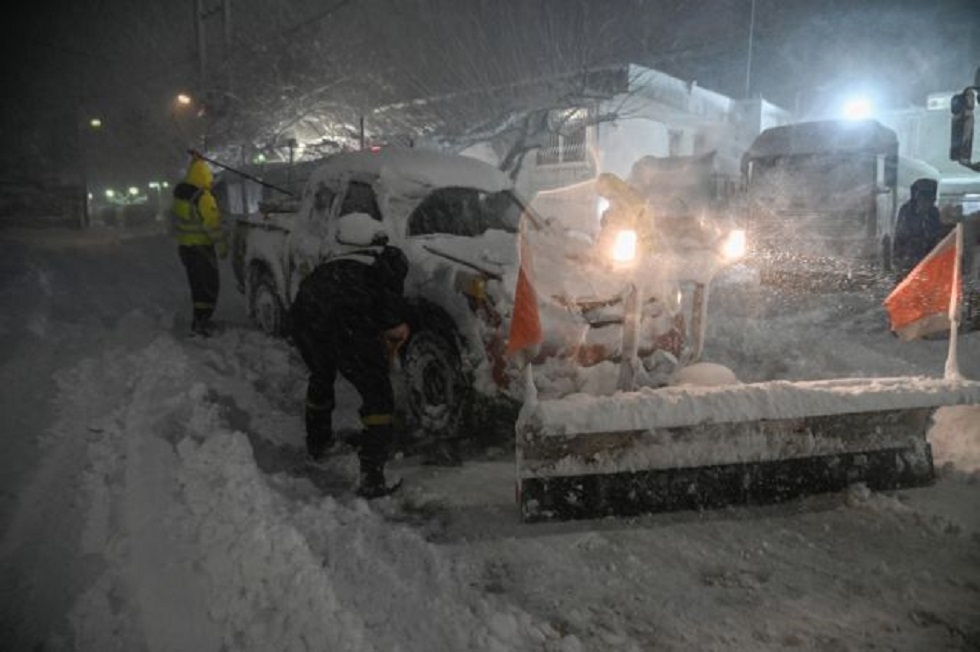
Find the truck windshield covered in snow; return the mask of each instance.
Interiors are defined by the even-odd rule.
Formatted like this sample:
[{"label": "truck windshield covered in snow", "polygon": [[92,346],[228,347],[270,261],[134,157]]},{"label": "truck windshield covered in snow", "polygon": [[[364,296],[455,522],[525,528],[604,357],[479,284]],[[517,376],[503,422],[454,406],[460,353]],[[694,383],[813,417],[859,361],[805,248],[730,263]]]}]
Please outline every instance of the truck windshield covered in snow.
[{"label": "truck windshield covered in snow", "polygon": [[487,192],[472,188],[448,187],[436,189],[424,199],[412,213],[408,221],[408,235],[421,235],[440,234],[475,237],[492,229],[513,233],[517,233],[523,208],[514,194],[509,191]]},{"label": "truck windshield covered in snow", "polygon": [[745,222],[751,257],[763,268],[763,274],[803,276],[830,271],[843,272],[847,277],[888,268],[894,215],[898,204],[898,140],[895,132],[875,121],[830,120],[792,124],[766,130],[759,135],[743,157],[742,170],[745,187]]},{"label": "truck windshield covered in snow", "polygon": [[[841,156],[838,152],[759,159],[753,163],[750,180],[751,196],[756,203],[753,213],[774,236],[778,230],[781,236],[797,233],[804,237],[832,237],[846,235],[860,235],[866,228],[866,213],[876,189],[876,157],[871,155],[860,156],[852,154]],[[813,220],[805,232],[798,231],[800,222]],[[772,221],[780,219],[787,233]]]}]

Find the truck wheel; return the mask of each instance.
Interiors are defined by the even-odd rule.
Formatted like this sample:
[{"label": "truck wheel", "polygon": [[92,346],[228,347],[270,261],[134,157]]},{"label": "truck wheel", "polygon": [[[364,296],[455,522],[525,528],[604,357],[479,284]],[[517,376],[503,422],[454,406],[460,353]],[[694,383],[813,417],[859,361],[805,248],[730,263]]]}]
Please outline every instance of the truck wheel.
[{"label": "truck wheel", "polygon": [[268,335],[276,337],[284,336],[286,331],[286,313],[278,297],[272,277],[267,273],[263,273],[258,276],[252,291],[251,313],[260,330]]},{"label": "truck wheel", "polygon": [[414,333],[407,343],[402,358],[408,416],[414,429],[421,430],[420,436],[427,440],[453,438],[457,436],[469,393],[461,367],[460,357],[455,345],[449,338],[433,330],[425,330]]}]

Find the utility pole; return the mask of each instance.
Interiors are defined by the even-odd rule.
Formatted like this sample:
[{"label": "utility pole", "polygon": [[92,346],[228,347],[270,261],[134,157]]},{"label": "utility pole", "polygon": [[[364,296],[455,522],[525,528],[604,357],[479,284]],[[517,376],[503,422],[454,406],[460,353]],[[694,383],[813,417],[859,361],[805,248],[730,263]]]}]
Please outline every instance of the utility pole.
[{"label": "utility pole", "polygon": [[207,59],[204,21],[205,17],[204,6],[204,0],[195,0],[195,26],[197,39],[199,66],[199,81],[202,91],[207,87]]},{"label": "utility pole", "polygon": [[205,8],[205,0],[194,0],[195,24],[198,51],[199,75],[200,89],[198,95],[204,99],[204,107],[205,133],[203,139],[203,149],[207,150],[207,140],[209,127],[210,113],[213,109],[216,101],[214,93],[210,89],[210,81],[208,75],[208,48],[205,21],[221,12],[223,32],[223,58],[228,70],[226,83],[230,92],[232,79],[230,60],[232,37],[231,12],[231,0],[220,0],[220,7]]},{"label": "utility pole", "polygon": [[233,72],[231,62],[232,40],[231,7],[231,0],[222,0],[224,35],[224,60],[227,71],[227,91],[230,93],[234,92],[233,85]]},{"label": "utility pole", "polygon": [[750,19],[748,37],[748,42],[746,62],[746,68],[744,98],[749,100],[751,91],[751,73],[753,50],[755,12],[756,0],[750,0]]}]

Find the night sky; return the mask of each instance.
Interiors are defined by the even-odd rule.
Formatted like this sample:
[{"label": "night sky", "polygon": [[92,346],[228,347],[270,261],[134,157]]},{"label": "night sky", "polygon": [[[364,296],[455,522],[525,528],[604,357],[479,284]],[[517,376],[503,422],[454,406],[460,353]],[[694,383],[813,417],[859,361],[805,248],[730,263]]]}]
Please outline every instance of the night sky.
[{"label": "night sky", "polygon": [[[268,75],[283,75],[284,57],[271,57],[268,52],[309,42],[308,52],[331,57],[337,74],[368,75],[393,80],[390,92],[398,94],[398,79],[414,82],[402,92],[411,96],[423,89],[439,92],[468,83],[523,74],[516,66],[543,73],[567,66],[630,61],[647,65],[734,97],[760,96],[803,115],[855,91],[871,95],[881,107],[922,106],[928,93],[963,89],[980,63],[980,8],[974,0],[911,1],[907,0],[755,0],[751,67],[747,58],[753,0],[680,1],[474,0],[291,0],[279,3],[231,0],[230,59],[260,71],[269,56]],[[61,1],[26,7],[27,17],[4,20],[3,177],[22,173],[26,160],[42,167],[49,160],[68,159],[78,137],[78,122],[97,112],[116,129],[98,145],[101,157],[147,174],[180,151],[180,140],[168,105],[177,91],[201,86],[193,0],[107,0],[78,3]],[[204,23],[212,81],[225,54],[219,0],[205,0],[204,6],[214,11]],[[439,57],[440,40],[481,48],[464,69],[452,70],[458,59]],[[457,33],[467,16],[479,17],[466,28],[479,31],[478,40]],[[291,58],[299,65],[311,64],[300,47]],[[400,56],[431,47],[433,57]],[[342,82],[332,96],[340,104],[346,100]]]}]

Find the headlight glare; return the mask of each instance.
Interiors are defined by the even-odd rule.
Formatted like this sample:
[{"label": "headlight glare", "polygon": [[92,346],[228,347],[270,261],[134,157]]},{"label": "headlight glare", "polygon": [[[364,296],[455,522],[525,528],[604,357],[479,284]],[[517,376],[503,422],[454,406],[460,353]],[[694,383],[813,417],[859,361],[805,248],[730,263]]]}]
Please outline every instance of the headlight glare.
[{"label": "headlight glare", "polygon": [[637,253],[637,234],[635,230],[624,229],[617,233],[614,242],[612,252],[612,258],[615,263],[631,263],[635,260]]},{"label": "headlight glare", "polygon": [[736,260],[742,258],[746,252],[746,232],[742,229],[735,229],[730,232],[722,247],[722,253],[727,260]]}]

